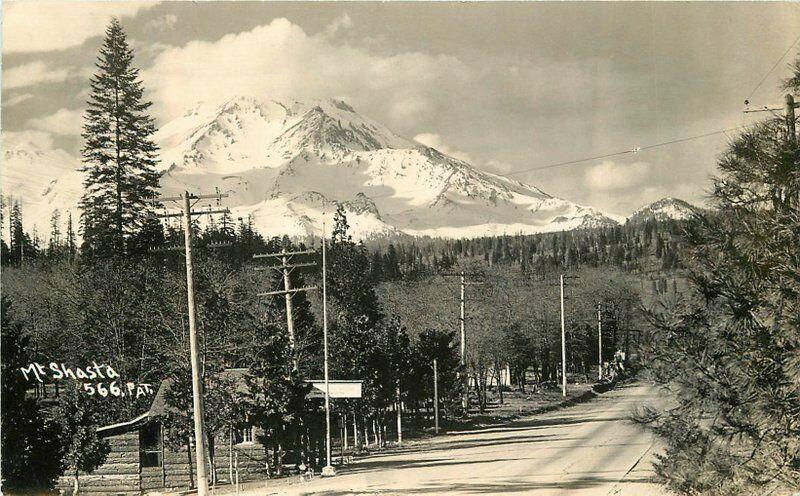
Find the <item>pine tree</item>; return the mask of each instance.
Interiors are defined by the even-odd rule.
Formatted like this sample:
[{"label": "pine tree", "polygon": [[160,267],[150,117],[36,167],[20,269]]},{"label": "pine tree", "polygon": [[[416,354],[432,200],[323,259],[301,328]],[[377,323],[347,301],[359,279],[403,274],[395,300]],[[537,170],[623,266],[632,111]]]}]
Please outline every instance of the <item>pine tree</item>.
[{"label": "pine tree", "polygon": [[82,211],[81,227],[85,245],[90,252],[99,256],[121,255],[141,249],[139,237],[151,238],[159,227],[149,216],[153,207],[147,202],[156,197],[159,176],[155,168],[157,161],[157,148],[152,137],[155,131],[154,121],[146,112],[152,103],[143,100],[143,87],[138,78],[139,71],[132,66],[134,52],[128,45],[125,32],[117,19],[113,19],[106,31],[106,37],[96,63],[98,71],[91,79],[91,92],[86,109],[83,136],[85,142],[83,150],[84,194],[79,205]]},{"label": "pine tree", "polygon": [[18,201],[14,201],[10,209],[9,222],[9,234],[11,257],[12,263],[19,263],[23,257],[23,250],[24,236],[21,213],[19,203]]},{"label": "pine tree", "polygon": [[72,214],[73,213],[69,212],[67,221],[66,232],[66,249],[70,260],[74,259],[77,249],[75,233],[73,222]]},{"label": "pine tree", "polygon": [[[642,417],[655,425],[668,444],[657,470],[676,491],[695,494],[740,494],[777,493],[775,485],[800,490],[800,430],[800,354],[800,260],[797,256],[797,234],[800,230],[800,149],[794,136],[787,137],[785,119],[773,119],[750,128],[732,140],[728,150],[720,157],[712,197],[717,211],[699,216],[689,224],[687,237],[692,253],[693,298],[669,312],[650,314],[655,330],[648,361],[653,374],[672,392],[677,406],[665,412],[649,411]],[[800,81],[800,64],[794,78]]]},{"label": "pine tree", "polygon": [[73,494],[78,494],[80,487],[80,472],[92,472],[104,462],[110,450],[108,443],[98,436],[97,429],[104,421],[101,414],[102,406],[96,398],[89,397],[83,390],[82,384],[71,383],[65,387],[53,412],[54,420],[59,424],[57,439],[63,450],[61,461],[62,469],[73,478]]},{"label": "pine tree", "polygon": [[61,215],[59,209],[55,209],[51,215],[50,226],[51,228],[50,233],[48,250],[49,252],[49,256],[57,256],[60,252],[62,247],[61,232]]},{"label": "pine tree", "polygon": [[225,210],[221,215],[220,226],[220,231],[224,238],[227,239],[233,238],[235,235],[234,225],[231,217],[229,211]]},{"label": "pine tree", "polygon": [[36,244],[32,238],[24,231],[22,212],[19,202],[15,201],[12,206],[9,220],[10,242],[10,257],[11,263],[21,264],[27,260],[33,259],[36,254]]},{"label": "pine tree", "polygon": [[[10,250],[8,246],[2,236],[0,236],[0,263],[4,266],[10,263]],[[6,201],[4,196],[0,195],[0,234],[4,226],[5,218]]]},{"label": "pine tree", "polygon": [[352,237],[348,234],[349,226],[343,206],[338,204],[334,217],[334,224],[331,237],[332,237],[332,242],[346,242],[351,241]]}]

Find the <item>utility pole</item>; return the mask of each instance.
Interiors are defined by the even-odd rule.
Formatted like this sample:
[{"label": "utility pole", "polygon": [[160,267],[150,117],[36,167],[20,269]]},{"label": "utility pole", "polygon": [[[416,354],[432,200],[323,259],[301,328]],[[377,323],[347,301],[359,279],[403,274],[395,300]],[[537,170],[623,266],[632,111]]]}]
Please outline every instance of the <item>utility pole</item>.
[{"label": "utility pole", "polygon": [[434,401],[435,430],[436,435],[439,433],[439,410],[438,387],[438,377],[437,360],[435,357],[433,361]]},{"label": "utility pole", "polygon": [[198,496],[208,496],[208,478],[206,464],[206,434],[204,420],[204,410],[203,385],[201,373],[202,367],[199,350],[196,326],[196,314],[193,279],[192,238],[193,239],[191,216],[218,213],[227,213],[228,209],[192,211],[193,206],[202,199],[215,199],[219,202],[221,198],[227,196],[219,193],[212,195],[194,195],[186,191],[180,196],[160,198],[153,203],[161,203],[167,201],[182,201],[182,213],[164,214],[158,217],[181,217],[184,229],[184,246],[186,262],[187,294],[190,343],[190,352],[192,375],[193,411],[195,446],[195,454],[197,469],[197,490]]},{"label": "utility pole", "polygon": [[565,398],[567,394],[566,358],[566,343],[565,324],[564,301],[564,275],[560,274],[560,295],[561,317],[561,338],[562,360],[562,394]]},{"label": "utility pole", "polygon": [[460,360],[461,372],[464,376],[464,391],[462,399],[462,405],[466,415],[469,411],[469,375],[466,371],[466,330],[465,326],[466,318],[465,292],[466,286],[475,285],[483,285],[483,282],[467,282],[467,274],[463,269],[459,274],[442,274],[448,276],[458,275],[460,279]]},{"label": "utility pole", "polygon": [[602,381],[602,368],[603,364],[602,355],[602,331],[601,308],[601,304],[602,303],[598,302],[597,310],[598,326],[598,381]]},{"label": "utility pole", "polygon": [[[792,94],[785,94],[785,103],[783,107],[769,107],[765,106],[761,108],[749,109],[744,110],[744,113],[771,112],[774,116],[776,112],[783,110],[784,114],[783,116],[786,122],[786,126],[787,138],[791,143],[795,143],[797,138],[796,132],[795,109],[798,108],[799,104],[795,102],[794,98]],[[745,100],[745,105],[748,106],[750,102]]]},{"label": "utility pole", "polygon": [[[323,303],[323,333],[324,355],[325,406],[326,416],[326,465],[322,471],[322,476],[332,476],[336,473],[331,461],[331,436],[330,413],[330,392],[328,350],[328,330],[327,307],[326,260],[326,242],[325,221],[323,215],[322,234],[322,281]],[[344,431],[346,434],[346,423]]]},{"label": "utility pole", "polygon": [[402,446],[402,401],[401,394],[400,381],[399,376],[396,382],[396,396],[397,424],[398,442],[398,446]]},{"label": "utility pole", "polygon": [[462,368],[465,367],[466,347],[465,317],[465,292],[466,280],[464,271],[462,271],[460,277],[460,354],[460,359]]},{"label": "utility pole", "polygon": [[465,375],[466,383],[464,387],[463,399],[462,401],[465,414],[468,414],[469,410],[469,375],[466,371],[466,354],[465,307],[465,292],[466,280],[464,270],[461,271],[460,280],[461,283],[460,288],[460,363],[461,369]]},{"label": "utility pole", "polygon": [[288,252],[285,246],[279,253],[257,254],[253,255],[253,259],[266,258],[276,258],[280,259],[280,265],[273,265],[265,267],[282,272],[284,290],[282,290],[259,293],[257,296],[263,297],[277,295],[284,295],[286,308],[288,338],[292,356],[292,360],[293,370],[298,370],[298,365],[296,351],[296,343],[294,330],[292,297],[295,293],[307,291],[317,290],[317,286],[311,286],[296,288],[291,287],[290,273],[294,268],[315,266],[316,262],[307,262],[291,264],[291,256],[314,254],[315,250],[308,250]]}]

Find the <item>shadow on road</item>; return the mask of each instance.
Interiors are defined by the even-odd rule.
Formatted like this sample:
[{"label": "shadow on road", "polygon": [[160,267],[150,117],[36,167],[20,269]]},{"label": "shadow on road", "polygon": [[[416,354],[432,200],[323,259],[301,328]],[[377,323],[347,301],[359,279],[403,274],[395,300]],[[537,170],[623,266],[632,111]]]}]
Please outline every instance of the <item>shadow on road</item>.
[{"label": "shadow on road", "polygon": [[[590,474],[567,481],[552,482],[518,481],[489,482],[475,478],[475,482],[465,482],[453,484],[429,484],[416,488],[397,490],[366,489],[360,490],[335,490],[315,491],[303,493],[308,496],[383,495],[418,494],[445,494],[449,492],[455,492],[463,494],[485,494],[528,493],[539,490],[569,490],[588,489],[618,482],[618,477],[606,477]],[[640,477],[625,480],[628,485],[638,483],[647,484],[652,482],[650,478]]]}]

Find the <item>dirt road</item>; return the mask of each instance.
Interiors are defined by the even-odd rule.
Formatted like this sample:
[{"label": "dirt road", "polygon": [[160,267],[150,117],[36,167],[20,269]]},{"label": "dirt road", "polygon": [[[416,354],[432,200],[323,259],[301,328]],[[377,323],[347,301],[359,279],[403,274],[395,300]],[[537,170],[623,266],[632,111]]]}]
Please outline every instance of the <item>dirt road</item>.
[{"label": "dirt road", "polygon": [[626,420],[635,405],[657,402],[656,390],[646,385],[634,384],[620,387],[584,404],[538,416],[520,420],[506,426],[443,436],[426,445],[400,452],[367,457],[347,467],[335,478],[314,480],[304,484],[285,487],[280,491],[265,489],[247,494],[324,495],[468,494],[603,495],[647,496],[669,494],[664,488],[651,482],[653,454],[660,448],[651,435]]}]

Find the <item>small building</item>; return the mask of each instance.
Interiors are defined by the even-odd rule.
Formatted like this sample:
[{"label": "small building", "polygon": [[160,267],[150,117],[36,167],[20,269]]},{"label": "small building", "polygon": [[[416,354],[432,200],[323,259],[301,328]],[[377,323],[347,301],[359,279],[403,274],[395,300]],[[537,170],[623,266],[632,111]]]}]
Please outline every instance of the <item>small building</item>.
[{"label": "small building", "polygon": [[[169,379],[162,382],[148,411],[129,421],[105,426],[98,429],[98,434],[109,443],[110,451],[104,463],[90,474],[80,474],[80,491],[87,494],[124,496],[153,492],[191,489],[196,474],[194,448],[188,444],[194,440],[187,440],[187,446],[176,452],[164,444],[164,429],[159,419],[167,413],[166,394],[172,383]],[[237,471],[240,482],[268,476],[267,454],[263,445],[259,443],[257,429],[242,419],[242,428],[218,435],[214,441],[216,447],[214,461],[217,484],[232,483]],[[58,488],[69,494],[72,489],[72,476],[59,477]],[[223,373],[234,376],[238,384],[244,384],[245,369],[229,369]]]}]

